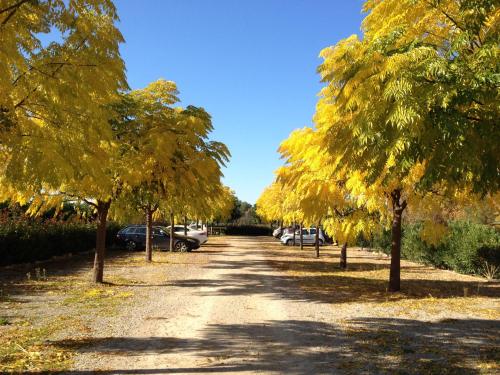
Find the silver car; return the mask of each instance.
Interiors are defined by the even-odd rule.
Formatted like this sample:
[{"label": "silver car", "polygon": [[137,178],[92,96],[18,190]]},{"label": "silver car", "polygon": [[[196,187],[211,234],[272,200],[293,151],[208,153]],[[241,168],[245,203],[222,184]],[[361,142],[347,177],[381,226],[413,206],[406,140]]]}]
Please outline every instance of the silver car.
[{"label": "silver car", "polygon": [[[190,237],[197,239],[201,245],[207,242],[208,238],[206,230],[197,230],[192,227],[188,226],[187,229],[187,236]],[[184,226],[180,225],[175,225],[174,228],[174,233],[177,235],[184,235]],[[170,233],[170,227],[169,225],[166,229],[167,233]]]},{"label": "silver car", "polygon": [[[303,240],[303,244],[314,245],[316,240],[316,228],[302,228]],[[287,233],[282,236],[280,240],[283,245],[294,246],[293,233]],[[322,229],[319,230],[318,240],[320,247],[325,243],[325,239]],[[300,230],[295,231],[295,244],[300,246]]]}]

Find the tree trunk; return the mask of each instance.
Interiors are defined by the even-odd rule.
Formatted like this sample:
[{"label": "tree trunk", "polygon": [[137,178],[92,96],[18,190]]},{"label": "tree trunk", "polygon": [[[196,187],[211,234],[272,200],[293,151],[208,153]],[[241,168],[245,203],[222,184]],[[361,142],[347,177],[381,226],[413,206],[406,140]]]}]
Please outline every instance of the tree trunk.
[{"label": "tree trunk", "polygon": [[315,240],[315,244],[316,256],[318,259],[320,255],[319,246],[319,232],[320,222],[319,220],[316,229]]},{"label": "tree trunk", "polygon": [[187,236],[187,218],[188,217],[184,216],[184,235]]},{"label": "tree trunk", "polygon": [[340,258],[340,268],[342,269],[346,269],[347,267],[347,242],[345,242],[342,247],[341,249]]},{"label": "tree trunk", "polygon": [[294,220],[292,225],[293,235],[293,246],[297,245],[296,244],[296,223]]},{"label": "tree trunk", "polygon": [[174,251],[174,224],[175,226],[174,219],[174,214],[172,211],[170,214],[170,240],[169,249],[170,251]]},{"label": "tree trunk", "polygon": [[301,221],[300,226],[300,249],[303,250],[303,224]]},{"label": "tree trunk", "polygon": [[111,202],[109,201],[104,202],[99,200],[97,203],[97,224],[96,246],[94,263],[93,276],[93,283],[103,283],[104,260],[105,256],[106,238],[106,230],[107,216]]},{"label": "tree trunk", "polygon": [[152,218],[153,210],[152,210],[150,205],[145,209],[146,219],[146,261],[151,263],[152,259],[152,241],[153,237],[152,228]]},{"label": "tree trunk", "polygon": [[397,189],[391,193],[393,212],[392,231],[391,254],[390,275],[388,291],[391,292],[398,292],[400,289],[400,265],[401,243],[401,233],[402,215],[407,204],[406,200],[401,201],[401,190]]}]

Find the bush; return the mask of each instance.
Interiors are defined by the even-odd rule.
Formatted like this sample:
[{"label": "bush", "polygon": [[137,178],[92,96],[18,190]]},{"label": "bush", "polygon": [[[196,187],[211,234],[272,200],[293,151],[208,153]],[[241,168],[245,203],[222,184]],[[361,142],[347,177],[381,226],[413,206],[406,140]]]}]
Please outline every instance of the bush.
[{"label": "bush", "polygon": [[356,246],[364,248],[368,248],[372,246],[370,238],[366,238],[364,234],[360,232],[356,238],[356,243],[355,241]]},{"label": "bush", "polygon": [[[20,220],[7,220],[2,222],[0,228],[0,265],[29,262],[48,259],[52,257],[70,253],[77,253],[91,250],[95,248],[96,234],[96,225],[77,222],[61,222],[49,220],[44,221],[38,220],[24,219]],[[113,242],[119,228],[114,224],[110,224],[107,229],[107,245],[110,246]]]},{"label": "bush", "polygon": [[484,246],[478,249],[477,254],[478,259],[479,261],[477,265],[478,267],[482,267],[484,264],[484,262],[488,262],[487,263],[495,266],[500,267],[500,246],[496,245],[498,246]]},{"label": "bush", "polygon": [[414,224],[405,226],[402,242],[402,256],[407,259],[432,265],[441,268],[451,269],[458,272],[470,274],[480,274],[484,261],[496,266],[500,266],[500,233],[492,227],[475,223],[462,221],[449,222],[449,232],[440,244],[436,246],[428,244],[420,238],[420,234],[421,224]]},{"label": "bush", "polygon": [[375,249],[382,252],[386,254],[391,254],[391,231],[387,230],[383,230],[382,232],[377,232],[372,235],[371,238],[367,238],[362,232],[357,237],[355,242],[356,246],[364,248]]},{"label": "bush", "polygon": [[238,235],[259,236],[272,236],[273,231],[269,226],[259,225],[227,225],[225,232],[226,235]]}]

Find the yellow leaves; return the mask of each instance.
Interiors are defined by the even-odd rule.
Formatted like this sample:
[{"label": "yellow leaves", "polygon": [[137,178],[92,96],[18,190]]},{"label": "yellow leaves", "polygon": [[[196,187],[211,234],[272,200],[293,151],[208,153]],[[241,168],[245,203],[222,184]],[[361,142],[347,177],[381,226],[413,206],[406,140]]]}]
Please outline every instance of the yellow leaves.
[{"label": "yellow leaves", "polygon": [[[62,184],[79,179],[76,171],[86,171],[80,175],[93,173],[96,169],[91,166],[101,164],[105,142],[110,140],[111,132],[107,122],[111,119],[110,102],[116,99],[118,90],[126,87],[123,62],[119,56],[118,45],[122,38],[114,24],[117,15],[106,0],[98,0],[84,6],[79,2],[73,2],[70,8],[67,3],[28,2],[19,7],[2,28],[0,43],[4,52],[0,59],[0,107],[8,109],[9,132],[2,132],[0,143],[12,154],[2,167],[2,173],[17,190],[24,190],[24,194],[40,193],[41,189],[57,190]],[[50,53],[43,47],[38,38],[49,31],[64,33],[64,38],[53,40]],[[92,34],[83,44],[82,35]]]},{"label": "yellow leaves", "polygon": [[423,240],[429,244],[434,245],[438,245],[444,237],[448,232],[448,229],[446,225],[442,223],[437,223],[429,220],[425,220],[423,224],[420,235]]},{"label": "yellow leaves", "polygon": [[388,158],[386,162],[386,168],[389,169],[394,166],[396,165],[396,158],[394,154],[395,153],[391,153]]},{"label": "yellow leaves", "polygon": [[415,189],[417,184],[419,183],[421,179],[424,175],[427,167],[427,162],[422,162],[418,163],[415,163],[410,170],[407,175],[402,182],[403,182],[402,186],[407,190],[410,191]]},{"label": "yellow leaves", "polygon": [[162,106],[169,106],[178,102],[179,101],[178,96],[179,93],[175,82],[162,79],[160,79],[149,84],[146,88],[133,91],[131,95],[141,101],[146,108],[158,104]]},{"label": "yellow leaves", "polygon": [[392,80],[387,84],[385,86],[383,93],[384,99],[389,100],[403,100],[406,96],[410,94],[412,89],[412,85],[409,80],[402,77]]},{"label": "yellow leaves", "polygon": [[87,290],[86,290],[79,296],[82,300],[95,299],[102,299],[107,297],[124,298],[129,298],[134,294],[131,292],[119,291],[109,288],[92,288]]}]

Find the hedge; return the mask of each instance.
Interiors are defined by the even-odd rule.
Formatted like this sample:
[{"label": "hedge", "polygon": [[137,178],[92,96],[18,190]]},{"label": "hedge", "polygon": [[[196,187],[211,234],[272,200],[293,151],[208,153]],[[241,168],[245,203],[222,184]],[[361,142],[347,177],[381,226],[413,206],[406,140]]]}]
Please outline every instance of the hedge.
[{"label": "hedge", "polygon": [[485,261],[493,265],[500,266],[500,232],[490,226],[464,221],[457,221],[449,223],[449,232],[440,244],[436,245],[430,245],[421,239],[419,235],[422,224],[415,224],[406,226],[404,230],[402,246],[402,256],[407,259],[433,265],[439,268],[450,269],[459,272],[469,274],[481,274]]},{"label": "hedge", "polygon": [[[96,224],[91,224],[64,222],[40,221],[2,222],[0,229],[0,265],[5,265],[30,262],[49,259],[54,256],[58,256],[69,253],[77,253],[91,250],[95,248],[96,234]],[[107,246],[111,246],[120,227],[115,224],[110,224],[107,229]]]},{"label": "hedge", "polygon": [[[430,245],[420,238],[421,223],[408,224],[403,226],[401,256],[405,259],[435,266],[439,268],[448,269],[467,274],[482,274],[485,262],[500,267],[500,232],[491,226],[465,221],[455,221],[449,223],[449,232],[439,245]],[[366,247],[372,247],[390,255],[391,247],[391,231],[384,231],[375,235],[370,243],[363,238],[359,238],[358,245]]]},{"label": "hedge", "polygon": [[225,235],[238,235],[259,236],[272,236],[273,231],[269,226],[261,225],[227,225],[225,231]]}]

